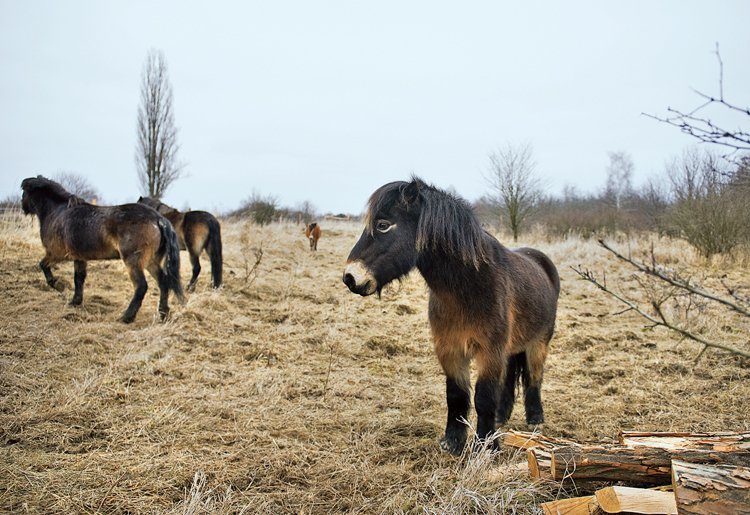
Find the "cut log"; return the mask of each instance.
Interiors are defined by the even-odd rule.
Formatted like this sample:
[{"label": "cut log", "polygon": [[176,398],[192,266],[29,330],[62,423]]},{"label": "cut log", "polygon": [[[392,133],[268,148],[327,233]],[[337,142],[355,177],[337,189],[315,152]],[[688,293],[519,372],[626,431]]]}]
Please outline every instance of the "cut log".
[{"label": "cut log", "polygon": [[503,441],[503,445],[507,447],[512,447],[522,449],[527,449],[539,447],[549,449],[558,446],[580,445],[573,441],[559,438],[548,437],[540,433],[524,432],[511,430],[504,434]]},{"label": "cut log", "polygon": [[671,477],[671,460],[676,459],[690,462],[708,464],[729,464],[739,466],[750,466],[750,451],[740,451],[732,453],[698,450],[669,450],[660,448],[608,446],[572,446],[552,449],[550,467],[553,480],[561,481],[565,479],[579,480],[621,481],[646,485],[669,484]]},{"label": "cut log", "polygon": [[695,449],[728,452],[743,450],[750,450],[750,432],[725,432],[703,433],[675,432],[653,432],[621,431],[618,438],[620,443],[627,446],[638,446],[655,447],[669,449]]},{"label": "cut log", "polygon": [[725,465],[703,465],[676,460],[672,463],[672,480],[679,514],[711,514],[721,515],[750,514],[750,468]]},{"label": "cut log", "polygon": [[533,478],[550,480],[552,479],[551,468],[551,452],[543,448],[536,447],[534,448],[527,449],[527,456],[529,475]]},{"label": "cut log", "polygon": [[655,515],[659,514],[676,515],[677,511],[674,493],[648,489],[615,486],[601,489],[595,492],[596,501],[605,513],[631,513]]},{"label": "cut log", "polygon": [[542,503],[541,507],[545,515],[593,515],[602,513],[598,506],[594,496],[586,496],[567,499],[563,499]]}]

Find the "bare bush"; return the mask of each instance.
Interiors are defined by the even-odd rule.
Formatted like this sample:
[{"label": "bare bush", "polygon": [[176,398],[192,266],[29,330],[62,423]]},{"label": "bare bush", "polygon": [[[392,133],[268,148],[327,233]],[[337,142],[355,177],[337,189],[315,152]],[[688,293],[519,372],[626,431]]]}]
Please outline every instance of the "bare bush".
[{"label": "bare bush", "polygon": [[101,200],[101,196],[98,190],[91,184],[87,178],[74,172],[64,171],[56,173],[52,179],[59,183],[69,192],[87,201],[96,203]]},{"label": "bare bush", "polygon": [[249,198],[242,202],[239,208],[231,212],[229,216],[248,217],[255,223],[261,226],[267,225],[274,221],[277,217],[279,208],[279,204],[277,198],[271,195],[264,196],[259,193],[254,191]]},{"label": "bare bush", "polygon": [[668,167],[673,203],[669,215],[669,221],[679,235],[689,242],[700,254],[707,258],[717,254],[730,253],[742,240],[749,220],[743,215],[744,201],[735,191],[739,188],[726,179],[732,175],[716,155],[706,151],[688,150]]}]

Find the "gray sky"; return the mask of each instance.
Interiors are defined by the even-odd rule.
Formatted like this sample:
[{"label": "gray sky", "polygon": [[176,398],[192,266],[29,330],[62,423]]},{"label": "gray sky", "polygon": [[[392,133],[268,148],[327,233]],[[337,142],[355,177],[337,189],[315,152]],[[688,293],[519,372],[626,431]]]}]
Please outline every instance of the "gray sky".
[{"label": "gray sky", "polygon": [[188,174],[168,190],[165,200],[177,207],[223,211],[236,207],[254,191],[274,195],[286,206],[309,200],[321,211],[359,213],[373,189],[389,181],[407,178],[412,171],[442,187],[452,187],[472,201],[484,193],[488,154],[505,143],[531,142],[541,175],[554,193],[571,183],[583,191],[596,191],[604,185],[608,151],[628,151],[634,158],[636,183],[664,169],[664,163],[693,142],[676,129],[642,116],[641,112],[663,114],[668,106],[690,109],[700,103],[692,88],[714,94],[718,89],[718,67],[713,45],[720,43],[726,98],[747,104],[750,69],[750,1],[512,2],[354,1],[173,2],[0,0],[0,197],[19,191],[23,177],[69,170],[87,177],[109,203],[131,202],[139,196],[134,160],[137,109],[142,66],[149,48],[163,49],[169,68],[181,153]]}]

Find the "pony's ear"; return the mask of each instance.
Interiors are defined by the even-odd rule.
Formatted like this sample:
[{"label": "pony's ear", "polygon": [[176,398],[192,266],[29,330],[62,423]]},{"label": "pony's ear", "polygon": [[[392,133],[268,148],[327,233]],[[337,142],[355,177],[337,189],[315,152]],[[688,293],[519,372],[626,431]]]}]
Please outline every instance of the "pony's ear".
[{"label": "pony's ear", "polygon": [[411,205],[415,203],[419,197],[423,184],[421,181],[415,178],[409,183],[405,186],[402,192],[402,197],[407,206]]},{"label": "pony's ear", "polygon": [[142,195],[141,197],[140,195],[139,198],[137,202],[140,203],[142,203],[143,199]]}]

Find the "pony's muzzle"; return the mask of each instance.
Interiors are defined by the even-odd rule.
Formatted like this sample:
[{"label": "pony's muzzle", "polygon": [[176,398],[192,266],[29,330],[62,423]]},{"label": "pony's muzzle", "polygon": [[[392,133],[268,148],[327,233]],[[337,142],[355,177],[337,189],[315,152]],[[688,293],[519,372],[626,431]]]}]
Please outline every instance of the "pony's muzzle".
[{"label": "pony's muzzle", "polygon": [[343,281],[351,292],[365,296],[373,294],[377,289],[377,282],[372,274],[363,263],[359,261],[348,263],[343,275]]}]

